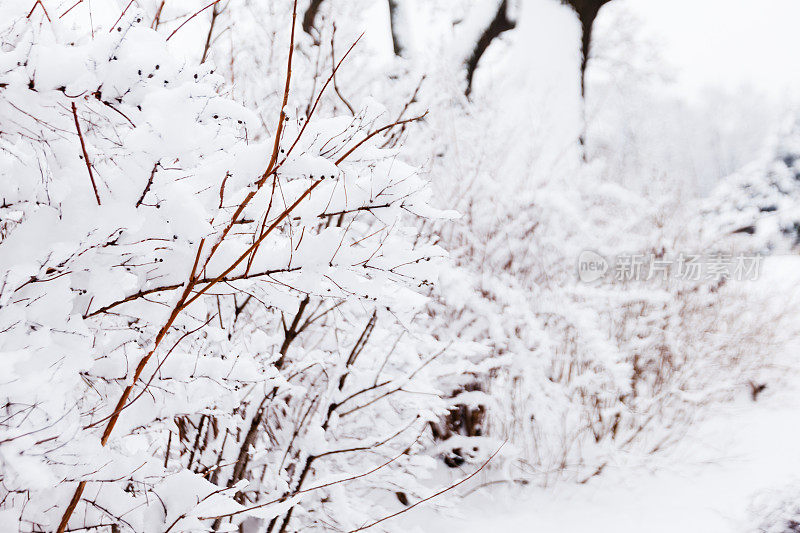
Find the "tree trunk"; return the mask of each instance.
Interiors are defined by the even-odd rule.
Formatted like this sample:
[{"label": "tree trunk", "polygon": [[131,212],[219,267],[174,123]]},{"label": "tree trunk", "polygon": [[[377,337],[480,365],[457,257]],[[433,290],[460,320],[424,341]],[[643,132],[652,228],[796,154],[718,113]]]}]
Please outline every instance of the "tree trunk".
[{"label": "tree trunk", "polygon": [[581,50],[582,54],[580,74],[581,78],[581,94],[585,99],[585,75],[591,50],[593,25],[601,7],[612,0],[563,0],[565,4],[570,5],[578,15],[581,25],[581,29],[582,33],[581,37],[582,43]]},{"label": "tree trunk", "polygon": [[474,73],[482,56],[493,40],[498,37],[504,32],[513,29],[517,23],[508,19],[507,12],[507,0],[502,0],[499,5],[496,14],[494,18],[479,39],[474,49],[472,54],[466,63],[467,73],[467,86],[464,95],[469,96],[471,92]]},{"label": "tree trunk", "polygon": [[391,36],[392,34],[393,49],[396,56],[402,56],[404,49],[402,38],[400,36],[400,32],[401,18],[400,13],[399,0],[388,0],[390,16]]}]

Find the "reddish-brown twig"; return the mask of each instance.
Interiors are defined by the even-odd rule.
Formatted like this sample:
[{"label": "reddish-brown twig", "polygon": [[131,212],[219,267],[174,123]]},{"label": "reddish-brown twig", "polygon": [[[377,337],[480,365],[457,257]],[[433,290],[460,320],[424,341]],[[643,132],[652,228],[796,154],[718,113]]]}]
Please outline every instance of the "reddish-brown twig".
[{"label": "reddish-brown twig", "polygon": [[[167,285],[141,290],[137,292],[93,311],[85,313],[84,318],[89,318],[109,311],[114,308],[125,303],[145,297],[152,294],[180,289],[184,283],[177,283],[175,284]],[[232,276],[220,280],[219,283],[229,283],[244,280],[249,280],[281,273],[293,272],[299,269],[299,267],[285,267],[258,272],[253,274]],[[214,278],[201,278],[196,281],[195,285],[203,284],[212,282]]]},{"label": "reddish-brown twig", "polygon": [[84,1],[82,0],[77,0],[74,4],[63,13],[59,16],[59,20],[65,16],[70,12],[76,7]]},{"label": "reddish-brown twig", "polygon": [[150,385],[169,356],[185,338],[199,331],[213,320],[214,316],[212,315],[201,325],[183,334],[166,353],[154,371],[152,375],[138,395],[133,398],[126,404],[105,417],[86,426],[82,429],[88,429],[98,425],[105,421],[110,419],[129,407],[145,393]]},{"label": "reddish-brown twig", "polygon": [[32,8],[28,14],[26,18],[30,19],[37,5],[41,6],[42,9],[46,17],[49,22],[52,22],[46,9],[44,5],[41,0],[36,0]]},{"label": "reddish-brown twig", "polygon": [[71,105],[76,129],[79,137],[84,159],[86,164],[90,179],[98,206],[101,205],[101,202],[94,177],[90,160],[85,144],[84,138],[81,131],[78,118],[76,106],[72,101]]},{"label": "reddish-brown twig", "polygon": [[109,420],[101,439],[101,445],[105,446],[118,419],[119,413],[126,402],[134,386],[139,379],[144,369],[152,356],[160,345],[170,328],[178,316],[183,307],[182,306],[197,281],[196,273],[205,240],[201,240],[196,254],[191,274],[182,294],[164,326],[159,331],[155,339],[153,348],[140,360],[134,373],[133,380],[125,389],[118,402],[113,414]]},{"label": "reddish-brown twig", "polygon": [[282,130],[285,119],[285,114],[284,109],[288,100],[288,93],[290,86],[291,67],[293,55],[294,41],[294,28],[296,17],[297,0],[293,3],[292,27],[290,47],[286,80],[283,99],[283,104],[279,114],[279,122],[274,145],[273,152],[266,170],[236,209],[227,225],[223,230],[220,236],[212,246],[210,251],[201,270],[202,273],[213,257],[218,248],[225,239],[238,220],[241,214],[250,202],[261,189],[271,175],[275,175],[280,164],[276,165],[273,161],[277,159],[277,151]]},{"label": "reddish-brown twig", "polygon": [[247,250],[224,271],[201,289],[182,305],[182,309],[190,305],[217,283],[223,279],[248,257],[266,238],[273,230],[277,228],[284,219],[324,180],[318,179],[302,193],[292,205],[286,208],[283,212]]},{"label": "reddish-brown twig", "polygon": [[[267,169],[266,174],[271,174],[275,169],[275,165],[277,161],[280,144],[286,117],[285,112],[285,108],[287,104],[290,88],[296,22],[296,0],[295,0],[293,10],[292,24],[290,36],[290,44],[288,56],[286,77],[283,98],[281,108],[279,114],[279,118],[274,141],[273,149]],[[248,273],[258,249],[258,243],[254,248],[246,269],[246,273]],[[258,241],[260,241],[264,233],[264,225],[262,224]]]},{"label": "reddish-brown twig", "polygon": [[133,4],[134,0],[130,0],[130,1],[121,13],[118,18],[110,28],[108,33],[111,33],[116,26],[123,17],[132,4]]},{"label": "reddish-brown twig", "polygon": [[206,60],[211,46],[213,33],[216,21],[220,13],[221,12],[217,9],[217,5],[213,5],[212,14],[210,25],[204,47],[200,63],[204,63]]},{"label": "reddish-brown twig", "polygon": [[222,0],[215,0],[210,3],[204,7],[194,13],[182,23],[174,30],[170,34],[166,39],[168,41],[172,37],[185,25],[201,13],[207,9],[215,5]]},{"label": "reddish-brown twig", "polygon": [[342,162],[357,149],[371,138],[380,133],[396,126],[420,120],[424,118],[427,114],[427,111],[421,115],[408,119],[393,122],[393,123],[386,125],[371,132],[363,139],[358,142],[343,155],[334,162],[338,165]]},{"label": "reddish-brown twig", "polygon": [[159,6],[157,11],[151,24],[152,29],[157,30],[160,22],[160,17],[164,6],[166,2],[166,0],[162,0],[161,4]]},{"label": "reddish-brown twig", "polygon": [[347,51],[332,70],[332,72],[321,89],[302,126],[295,140],[286,152],[283,159],[277,166],[280,167],[285,162],[299,141],[303,134],[327,87],[333,79],[338,69],[363,36],[363,32],[353,43]]}]

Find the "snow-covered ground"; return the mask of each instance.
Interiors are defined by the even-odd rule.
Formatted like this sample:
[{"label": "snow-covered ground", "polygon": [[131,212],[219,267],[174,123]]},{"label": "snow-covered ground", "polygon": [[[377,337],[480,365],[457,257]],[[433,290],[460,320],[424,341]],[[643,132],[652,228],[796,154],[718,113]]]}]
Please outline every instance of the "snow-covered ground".
[{"label": "snow-covered ground", "polygon": [[590,532],[597,533],[726,533],[753,531],[749,509],[754,496],[780,488],[800,479],[800,393],[783,391],[771,395],[763,395],[754,403],[746,398],[721,410],[718,414],[690,432],[672,456],[675,460],[655,471],[641,470],[609,471],[586,485],[566,485],[526,491],[524,496],[509,497],[519,493],[484,491],[469,496],[461,509],[462,517],[436,521],[427,521],[423,531],[574,533]]},{"label": "snow-covered ground", "polygon": [[[788,371],[800,349],[789,350],[784,383],[770,385],[754,402],[745,391],[736,402],[717,407],[701,422],[692,427],[678,445],[660,459],[646,461],[647,467],[607,468],[602,475],[583,485],[568,483],[548,487],[510,490],[491,488],[474,491],[455,512],[458,516],[442,517],[425,510],[408,520],[425,532],[594,533],[753,533],[755,525],[751,507],[756,496],[770,503],[770,495],[800,481],[800,383]],[[784,295],[798,291],[799,257],[769,257],[754,288],[766,290],[781,288]],[[464,488],[464,493],[493,478],[488,475]]]}]

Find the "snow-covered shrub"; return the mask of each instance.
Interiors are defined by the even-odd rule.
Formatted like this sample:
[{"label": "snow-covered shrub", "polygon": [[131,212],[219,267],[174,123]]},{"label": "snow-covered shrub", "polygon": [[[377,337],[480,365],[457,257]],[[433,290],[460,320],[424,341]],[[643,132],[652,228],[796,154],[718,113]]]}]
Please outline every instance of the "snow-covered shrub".
[{"label": "snow-covered shrub", "polygon": [[[465,451],[476,462],[495,444],[507,437],[517,449],[520,469],[510,475],[546,482],[559,475],[582,481],[609,466],[667,449],[708,406],[747,390],[749,380],[758,380],[794,333],[788,310],[770,304],[769,296],[739,280],[710,278],[689,282],[661,278],[623,283],[613,279],[612,271],[603,283],[588,286],[577,280],[576,263],[582,250],[596,250],[609,257],[619,254],[669,256],[722,251],[705,243],[697,225],[685,225],[684,220],[695,220],[697,205],[664,184],[648,188],[624,187],[628,180],[608,178],[620,168],[641,179],[650,164],[602,158],[582,166],[578,159],[577,127],[569,129],[581,106],[576,88],[578,58],[570,53],[572,25],[553,4],[540,2],[519,13],[518,27],[493,46],[505,59],[492,64],[493,77],[482,82],[480,72],[469,103],[462,101],[438,75],[449,77],[448,69],[434,70],[425,83],[435,84],[430,98],[442,98],[442,112],[434,105],[425,126],[430,128],[429,154],[430,171],[439,196],[464,215],[456,224],[438,225],[435,231],[458,267],[443,279],[442,296],[432,310],[439,334],[486,345],[488,357],[477,357],[465,388],[455,384],[444,389],[469,398],[457,412],[463,421],[467,407],[477,411],[482,420],[480,437],[467,441],[462,434],[451,437],[453,450]],[[532,31],[534,14],[542,25],[559,29],[559,47],[535,47],[521,31]],[[549,88],[562,87],[557,114],[543,113],[535,99],[546,101]],[[590,121],[595,143],[603,145],[603,128]],[[558,149],[536,139],[550,131]],[[572,106],[563,94],[573,94]],[[550,35],[540,27],[537,36]]]},{"label": "snow-covered shrub", "polygon": [[[649,210],[635,195],[613,200],[615,187],[596,184],[591,195],[570,194],[572,205],[589,205],[604,197],[607,211],[622,217],[617,221],[607,220],[605,230],[599,220],[575,221],[574,225],[599,238],[593,242],[583,236],[563,231],[570,212],[556,201],[544,202],[546,187],[530,197],[539,199],[517,209],[491,232],[481,231],[481,265],[494,273],[475,279],[476,289],[459,311],[463,335],[471,334],[489,343],[492,353],[512,362],[484,376],[484,389],[493,400],[488,411],[488,436],[510,439],[519,449],[521,476],[546,482],[561,476],[582,481],[610,466],[667,449],[708,406],[746,392],[750,381],[759,382],[776,365],[776,357],[797,332],[791,314],[797,302],[775,305],[775,296],[756,285],[730,277],[692,281],[660,278],[623,281],[615,279],[613,271],[601,282],[586,284],[579,282],[575,269],[580,249],[599,249],[604,255],[633,254],[675,256],[685,250],[697,250],[701,242],[697,235],[677,236],[683,227],[660,231],[651,216],[659,215],[660,208]],[[456,260],[466,261],[478,254],[460,255],[463,249],[448,243]],[[622,231],[617,224],[636,226],[643,234],[637,239],[632,231]],[[527,242],[515,249],[508,242]]]},{"label": "snow-covered shrub", "polygon": [[[443,377],[438,388],[449,397],[449,414],[432,428],[444,460],[451,466],[480,462],[508,437],[524,472],[535,477],[542,473],[584,480],[608,463],[662,449],[679,437],[705,404],[731,396],[770,363],[789,330],[781,330],[782,319],[742,284],[712,280],[690,283],[658,282],[585,286],[578,281],[574,267],[581,251],[590,249],[612,254],[704,252],[707,244],[681,221],[695,218],[694,204],[683,205],[687,196],[661,182],[641,191],[637,184],[656,166],[670,160],[636,161],[628,155],[655,147],[643,128],[625,133],[632,139],[608,139],[614,124],[608,115],[588,111],[590,146],[610,149],[590,165],[581,166],[577,138],[582,133],[577,22],[569,9],[548,0],[522,3],[512,10],[518,26],[492,43],[477,71],[469,102],[464,96],[463,61],[493,13],[495,2],[422,4],[414,15],[420,24],[404,29],[413,32],[424,26],[402,59],[393,59],[390,45],[368,31],[365,51],[338,71],[342,95],[332,94],[323,104],[343,110],[375,93],[401,94],[394,104],[396,117],[431,110],[406,141],[406,150],[430,173],[436,205],[463,213],[457,221],[425,222],[421,228],[449,250],[455,266],[443,273],[441,291],[429,306],[427,325],[439,340],[458,341],[459,371]],[[329,44],[334,32],[337,58],[357,36],[371,3],[324,3],[313,36],[302,41],[307,72],[321,77],[334,65],[327,48],[319,53],[313,42]],[[259,55],[284,28],[270,27],[256,43],[230,36],[236,54],[234,78],[259,102],[277,91],[253,75],[270,64]],[[642,76],[635,72],[623,78],[622,95]],[[247,2],[250,10],[276,9],[272,3]],[[678,171],[687,164],[674,162],[661,172]],[[412,74],[397,79],[398,70]]]},{"label": "snow-covered shrub", "polygon": [[[276,531],[335,527],[349,529],[383,516],[387,493],[414,492],[432,464],[420,451],[419,432],[445,411],[437,390],[437,375],[452,371],[440,358],[448,345],[417,329],[415,321],[444,254],[406,221],[417,216],[442,216],[428,206],[430,192],[417,171],[380,144],[393,121],[375,105],[345,117],[324,118],[314,106],[296,114],[277,101],[268,124],[226,96],[227,87],[212,65],[188,59],[170,37],[182,28],[175,21],[160,28],[146,9],[108,10],[108,20],[84,4],[67,13],[44,13],[45,5],[3,4],[0,14],[0,202],[0,344],[5,372],[0,380],[3,415],[0,424],[0,522],[11,531],[99,528],[135,531],[201,531],[236,528],[243,520]],[[266,73],[284,83],[287,63]]]}]

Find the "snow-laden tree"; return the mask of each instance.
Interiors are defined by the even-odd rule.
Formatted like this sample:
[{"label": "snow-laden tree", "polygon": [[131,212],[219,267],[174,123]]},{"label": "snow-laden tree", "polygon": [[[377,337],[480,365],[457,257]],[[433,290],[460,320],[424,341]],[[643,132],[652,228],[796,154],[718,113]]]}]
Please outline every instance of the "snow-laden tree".
[{"label": "snow-laden tree", "polygon": [[732,241],[741,248],[763,253],[779,253],[795,249],[800,241],[800,121],[794,119],[785,127],[759,159],[723,181],[705,203],[702,215],[708,226],[706,231],[708,238]]}]

